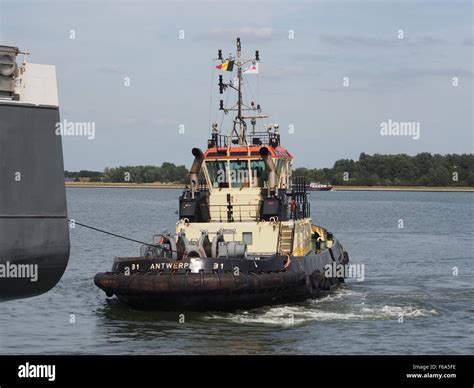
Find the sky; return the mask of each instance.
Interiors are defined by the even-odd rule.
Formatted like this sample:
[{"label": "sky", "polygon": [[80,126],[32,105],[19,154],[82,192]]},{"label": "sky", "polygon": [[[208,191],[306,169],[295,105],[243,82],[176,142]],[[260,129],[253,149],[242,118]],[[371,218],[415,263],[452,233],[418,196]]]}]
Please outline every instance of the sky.
[{"label": "sky", "polygon": [[[63,140],[65,169],[71,171],[84,169],[100,171],[107,167],[144,164],[159,165],[166,161],[189,166],[192,160],[191,148],[206,148],[211,122],[222,123],[221,132],[227,133],[232,118],[219,113],[218,74],[230,79],[228,74],[215,69],[217,49],[222,49],[224,56],[235,52],[235,38],[241,37],[243,57],[253,59],[255,50],[260,50],[259,75],[247,75],[246,101],[255,100],[270,117],[267,123],[279,123],[283,144],[295,156],[295,167],[331,167],[337,159],[357,159],[362,152],[370,154],[473,153],[473,13],[471,1],[337,1],[176,1],[54,1],[0,0],[0,44],[16,46],[31,53],[29,62],[55,64],[58,80],[61,121],[94,123],[95,137],[65,136]],[[381,135],[382,123],[413,123],[419,126],[419,136]]]}]

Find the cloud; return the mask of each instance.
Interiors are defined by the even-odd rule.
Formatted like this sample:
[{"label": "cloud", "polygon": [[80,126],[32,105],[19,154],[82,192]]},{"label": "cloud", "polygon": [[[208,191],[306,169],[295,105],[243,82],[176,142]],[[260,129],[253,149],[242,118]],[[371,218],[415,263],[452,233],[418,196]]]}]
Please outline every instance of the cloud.
[{"label": "cloud", "polygon": [[472,71],[467,69],[457,68],[440,68],[436,69],[430,68],[398,68],[392,70],[383,72],[377,75],[376,78],[383,79],[401,80],[417,78],[428,77],[459,77],[472,78]]},{"label": "cloud", "polygon": [[269,78],[286,78],[294,76],[316,76],[321,74],[315,72],[309,68],[301,65],[277,65],[265,64],[265,67],[260,67],[260,72],[262,77]]},{"label": "cloud", "polygon": [[329,44],[334,46],[343,47],[359,46],[368,47],[392,47],[396,44],[399,45],[404,43],[408,46],[414,47],[433,46],[442,44],[445,42],[443,39],[431,36],[406,37],[402,40],[400,40],[395,36],[391,39],[367,36],[338,35],[334,34],[321,34],[320,38],[323,43]]},{"label": "cloud", "polygon": [[342,85],[331,87],[319,87],[315,89],[324,92],[347,93],[385,93],[395,89],[422,84],[424,78],[435,77],[443,77],[449,79],[453,77],[459,77],[469,79],[473,77],[473,71],[468,69],[458,68],[396,68],[392,69],[373,73],[366,71],[358,71],[348,72],[351,79],[366,79],[366,86],[354,87],[343,87]]},{"label": "cloud", "polygon": [[354,73],[354,76],[368,79],[370,81],[368,87],[374,91],[382,92],[396,88],[405,87],[422,84],[424,79],[442,77],[449,79],[456,77],[471,79],[474,76],[472,70],[460,68],[397,68],[384,71],[374,74],[370,74],[366,72],[358,74]]},{"label": "cloud", "polygon": [[335,55],[329,54],[316,52],[312,51],[300,51],[298,52],[292,53],[290,54],[293,59],[300,61],[308,61],[312,62],[321,61],[330,61],[339,60],[344,61],[346,57],[342,57]]},{"label": "cloud", "polygon": [[470,37],[468,37],[463,39],[462,44],[464,46],[473,46],[474,44],[474,38]]},{"label": "cloud", "polygon": [[210,30],[208,35],[214,37],[220,37],[228,39],[228,38],[232,39],[236,37],[239,37],[247,39],[272,39],[274,36],[274,30],[270,27],[250,27],[234,28],[230,28],[218,27]]},{"label": "cloud", "polygon": [[99,66],[98,69],[100,72],[109,73],[116,73],[120,72],[120,69],[118,65],[112,64],[103,64]]},{"label": "cloud", "polygon": [[440,45],[445,43],[445,39],[429,36],[418,36],[420,37],[409,38],[405,38],[405,40],[408,46],[414,46],[418,47],[427,46],[435,46]]},{"label": "cloud", "polygon": [[378,84],[373,84],[369,85],[369,87],[328,87],[316,88],[314,89],[322,92],[339,93],[345,94],[356,93],[383,93],[389,91],[385,88],[380,88]]},{"label": "cloud", "polygon": [[121,127],[136,128],[142,127],[143,128],[166,127],[175,127],[177,132],[179,123],[175,120],[168,118],[159,117],[155,117],[151,115],[145,116],[138,116],[134,117],[121,115],[118,114],[110,117],[110,122],[114,125]]},{"label": "cloud", "polygon": [[357,46],[378,47],[385,47],[393,45],[394,41],[381,38],[368,37],[360,36],[342,35],[326,34],[321,34],[320,39],[325,43],[341,47]]}]

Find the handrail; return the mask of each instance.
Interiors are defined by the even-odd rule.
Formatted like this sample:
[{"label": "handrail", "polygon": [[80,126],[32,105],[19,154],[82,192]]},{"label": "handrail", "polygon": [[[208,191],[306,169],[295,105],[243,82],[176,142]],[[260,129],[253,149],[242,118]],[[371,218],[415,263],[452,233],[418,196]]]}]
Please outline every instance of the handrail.
[{"label": "handrail", "polygon": [[294,242],[295,234],[295,230],[296,224],[297,223],[293,222],[292,233],[291,237],[290,250],[289,254],[290,256],[291,257],[293,253]]},{"label": "handrail", "polygon": [[281,239],[282,227],[282,222],[279,222],[278,237],[277,242],[276,253],[278,254],[280,250]]},{"label": "handrail", "polygon": [[[260,221],[260,213],[259,211],[260,207],[260,203],[258,204],[244,204],[232,205],[233,219],[238,218],[240,222],[249,220],[254,221]],[[218,216],[220,222],[223,222],[223,219],[227,220],[228,208],[228,204],[215,204],[213,205],[208,205],[211,219],[217,218]],[[255,216],[246,216],[245,213],[246,209],[248,213],[249,213],[255,210]]]},{"label": "handrail", "polygon": [[[246,141],[248,145],[261,146],[276,146],[280,145],[280,134],[276,133],[268,132],[255,132],[251,134],[246,136]],[[223,148],[235,146],[238,146],[238,138],[227,135],[223,135],[214,133],[211,137],[208,142],[208,148],[214,148],[212,147]]]}]

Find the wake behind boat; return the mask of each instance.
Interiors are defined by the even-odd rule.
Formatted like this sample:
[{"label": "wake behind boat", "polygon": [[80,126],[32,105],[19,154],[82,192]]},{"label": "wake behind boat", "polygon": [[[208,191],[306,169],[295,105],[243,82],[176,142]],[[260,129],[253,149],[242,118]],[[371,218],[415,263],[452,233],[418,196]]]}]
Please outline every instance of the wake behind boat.
[{"label": "wake behind boat", "polygon": [[[340,242],[324,228],[312,223],[305,179],[292,177],[293,155],[282,146],[278,124],[267,124],[262,132],[259,127],[260,122],[269,118],[253,100],[245,104],[243,97],[243,80],[245,75],[258,73],[259,51],[252,60],[241,60],[241,43],[238,37],[236,56],[222,57],[222,50],[218,51],[219,69],[231,74],[229,82],[224,82],[223,75],[219,75],[219,92],[234,91],[238,96],[234,106],[225,107],[222,99],[219,107],[224,115],[235,113],[230,134],[222,134],[217,122],[213,124],[211,137],[204,152],[197,148],[191,150],[195,158],[190,170],[190,182],[179,199],[179,220],[174,232],[155,235],[152,243],[142,246],[139,257],[116,257],[111,271],[97,274],[94,282],[110,297],[116,295],[120,301],[140,308],[170,310],[234,310],[286,303],[299,302],[322,295],[344,282],[344,275],[338,272],[328,276],[327,269],[347,264],[349,259]],[[247,126],[249,122],[252,127],[250,133]]]}]

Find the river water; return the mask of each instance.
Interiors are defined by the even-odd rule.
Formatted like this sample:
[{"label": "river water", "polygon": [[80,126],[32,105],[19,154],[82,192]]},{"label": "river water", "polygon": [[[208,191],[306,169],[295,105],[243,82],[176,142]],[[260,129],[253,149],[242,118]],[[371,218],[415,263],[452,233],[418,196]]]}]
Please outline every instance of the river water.
[{"label": "river water", "polygon": [[[474,354],[474,195],[470,193],[382,192],[318,192],[310,194],[313,220],[333,232],[350,254],[351,263],[364,264],[364,280],[349,279],[344,288],[326,297],[299,305],[287,305],[233,313],[185,313],[178,311],[170,313],[136,311],[113,301],[107,302],[105,294],[92,283],[95,273],[110,269],[114,256],[138,255],[139,245],[76,226],[71,232],[71,256],[67,270],[59,284],[47,294],[29,299],[0,303],[0,354],[441,354]],[[135,189],[85,189],[67,189],[69,216],[77,221],[148,242],[154,233],[174,228],[179,190]]]}]

